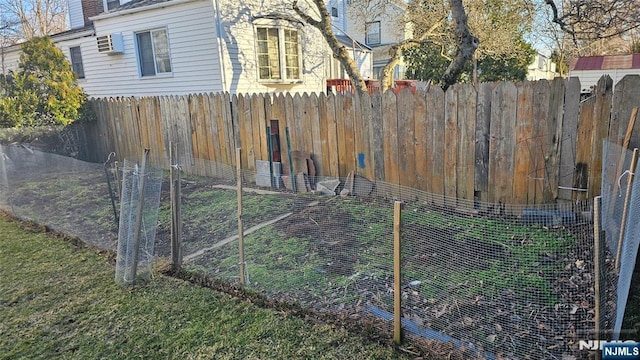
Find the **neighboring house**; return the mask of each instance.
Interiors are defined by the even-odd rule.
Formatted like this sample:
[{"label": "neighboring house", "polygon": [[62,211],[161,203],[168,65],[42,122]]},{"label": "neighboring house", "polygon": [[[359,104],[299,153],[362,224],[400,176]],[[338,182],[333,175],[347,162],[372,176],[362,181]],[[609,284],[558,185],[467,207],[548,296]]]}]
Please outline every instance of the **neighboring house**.
[{"label": "neighboring house", "polygon": [[582,94],[591,93],[600,78],[605,75],[609,75],[613,80],[614,85],[626,75],[640,75],[640,54],[632,54],[628,55],[616,55],[594,56],[583,57],[577,58],[570,68],[569,77],[579,77],[581,85]]},{"label": "neighboring house", "polygon": [[[127,2],[115,0],[69,0],[69,19],[72,30],[51,36],[56,45],[66,54],[78,76],[78,82],[89,96],[100,97],[168,95],[226,91],[231,93],[302,92],[324,92],[327,77],[331,72],[332,54],[319,30],[298,21],[291,8],[276,0],[135,0]],[[16,68],[20,52],[18,45],[4,50],[3,72]],[[357,46],[355,54],[360,57]],[[366,55],[366,48],[361,53]]]},{"label": "neighboring house", "polygon": [[[370,8],[365,10],[357,8],[362,6],[363,2],[358,1],[342,0],[346,3],[347,13],[344,28],[358,41],[371,48],[373,52],[373,59],[372,78],[379,79],[382,70],[388,62],[390,58],[390,47],[413,36],[411,23],[405,19],[406,7],[406,2],[402,0],[392,0],[386,3],[385,8]],[[404,79],[405,66],[402,61],[394,68],[394,80]]]},{"label": "neighboring house", "polygon": [[[346,47],[351,55],[355,60],[361,74],[365,79],[369,79],[373,78],[373,62],[372,49],[361,41],[355,39],[356,34],[351,34],[347,28],[348,24],[347,19],[347,0],[330,0],[326,2],[327,8],[331,17],[334,33],[339,42]],[[332,57],[327,63],[327,79],[345,79],[349,77],[339,61]]]},{"label": "neighboring house", "polygon": [[536,54],[528,67],[527,80],[531,81],[542,80],[551,80],[559,75],[556,70],[556,64],[548,57],[541,54]]}]

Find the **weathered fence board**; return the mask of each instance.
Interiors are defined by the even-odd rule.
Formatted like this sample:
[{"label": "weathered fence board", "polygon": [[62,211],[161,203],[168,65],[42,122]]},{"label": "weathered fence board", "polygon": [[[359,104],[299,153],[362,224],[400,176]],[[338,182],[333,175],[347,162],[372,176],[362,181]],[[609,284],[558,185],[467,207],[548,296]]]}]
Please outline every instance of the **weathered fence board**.
[{"label": "weathered fence board", "polygon": [[579,192],[579,188],[573,187],[573,181],[575,169],[577,148],[577,133],[580,104],[580,84],[578,78],[571,78],[566,83],[564,97],[564,110],[562,128],[561,132],[562,136],[562,142],[560,151],[559,178],[559,183],[558,198],[564,200],[570,201],[576,198],[575,194]]},{"label": "weathered fence board", "polygon": [[329,169],[324,175],[335,177],[339,177],[339,168],[338,145],[336,110],[336,103],[334,95],[331,93],[323,100],[326,107],[326,114],[325,121],[321,121],[322,128],[326,128],[326,148],[325,152],[328,161],[324,163],[327,164]]},{"label": "weathered fence board", "polygon": [[382,101],[382,105],[384,109],[382,118],[383,126],[384,161],[385,165],[385,177],[386,181],[394,185],[399,185],[398,147],[398,138],[397,134],[398,126],[398,120],[395,95],[391,92],[386,92],[383,96]]},{"label": "weathered fence board", "polygon": [[374,158],[374,166],[375,180],[384,181],[385,179],[384,146],[384,142],[383,138],[384,134],[383,128],[382,103],[382,96],[376,92],[371,99],[372,105],[372,128],[371,126],[372,134],[371,138],[372,140],[372,151]]},{"label": "weathered fence board", "polygon": [[493,203],[509,204],[513,203],[513,190],[512,180],[514,165],[516,112],[517,90],[514,84],[508,83],[500,83],[494,91],[492,96],[494,103],[492,106],[491,114],[489,176],[489,182],[491,185],[489,191],[489,201]]},{"label": "weathered fence board", "polygon": [[591,156],[591,168],[595,171],[590,171],[588,199],[600,194],[600,186],[602,177],[603,139],[607,138],[609,127],[613,94],[612,95],[613,82],[610,77],[606,76],[599,80],[596,86],[595,93],[596,100],[594,106],[594,132],[593,141],[591,147],[592,151]]},{"label": "weathered fence board", "polygon": [[451,202],[456,198],[457,165],[458,145],[458,130],[457,107],[457,92],[460,85],[455,85],[452,90],[445,93],[445,109],[444,148],[444,194],[447,201],[447,205],[454,206],[457,204]]},{"label": "weathered fence board", "polygon": [[444,97],[444,93],[441,88],[437,87],[427,94],[427,105],[428,111],[426,128],[431,129],[430,136],[432,140],[430,152],[431,158],[431,163],[432,167],[430,173],[427,177],[430,181],[430,188],[429,192],[441,195],[440,197],[434,197],[434,204],[439,205],[444,205],[444,197],[445,192],[444,173],[445,161],[444,157],[445,147],[444,134],[445,130]]},{"label": "weathered fence board", "polygon": [[[611,79],[603,78],[597,85],[595,97],[580,102],[578,79],[546,81],[452,86],[446,93],[437,87],[416,94],[406,91],[359,96],[351,93],[290,95],[260,94],[246,95],[212,94],[91,100],[98,121],[87,125],[87,138],[93,150],[86,153],[95,161],[105,161],[109,152],[116,151],[118,159],[139,157],[143,148],[151,148],[150,162],[166,168],[169,142],[177,142],[180,154],[179,164],[187,171],[195,174],[215,176],[235,165],[235,147],[243,147],[242,168],[254,172],[256,160],[269,160],[267,126],[280,135],[280,155],[284,174],[290,172],[285,128],[291,132],[291,149],[310,153],[320,177],[343,177],[354,172],[373,181],[383,181],[391,185],[376,187],[377,194],[405,199],[400,189],[407,187],[424,190],[434,195],[419,199],[445,206],[444,197],[454,200],[446,205],[455,206],[455,199],[508,203],[533,204],[590,198],[600,192],[602,157],[602,140],[607,137],[618,144],[623,141],[632,108],[640,105],[640,76],[628,76],[618,84],[614,96]],[[640,146],[640,120],[631,131],[630,146]],[[588,193],[575,190],[588,188]],[[246,181],[254,181],[249,174]]]},{"label": "weathered fence board", "polygon": [[428,132],[426,124],[427,108],[426,100],[424,96],[416,96],[415,99],[413,117],[415,142],[414,146],[415,156],[415,170],[416,188],[424,191],[428,191],[428,184],[429,178],[427,178],[431,164],[429,153],[431,136]]},{"label": "weathered fence board", "polygon": [[556,78],[551,83],[551,87],[546,135],[546,147],[544,156],[545,162],[545,186],[543,190],[543,202],[548,203],[555,201],[558,197],[559,164],[560,162],[560,147],[562,136],[562,121],[565,86],[563,78]]},{"label": "weathered fence board", "polygon": [[535,186],[530,186],[530,182],[534,182],[529,175],[535,172],[534,164],[531,160],[531,154],[529,150],[529,143],[533,128],[532,126],[533,116],[533,82],[517,83],[517,120],[515,132],[515,142],[513,189],[515,203],[526,203],[535,198]]},{"label": "weathered fence board", "polygon": [[545,162],[544,155],[546,148],[546,132],[548,128],[549,117],[550,86],[547,81],[539,81],[534,83],[534,108],[532,129],[532,133],[527,145],[531,154],[534,172],[529,175],[530,193],[533,197],[532,203],[539,204],[544,203],[545,169]]},{"label": "weathered fence board", "polygon": [[372,99],[367,93],[363,97],[356,97],[355,109],[361,109],[360,118],[356,117],[356,120],[361,119],[360,125],[356,129],[356,150],[358,174],[369,179],[375,179],[375,161],[372,146],[374,142],[372,131],[372,123],[378,120],[373,118]]},{"label": "weathered fence board", "polygon": [[354,119],[357,113],[357,112],[354,108],[354,100],[352,94],[348,93],[345,97],[344,107],[343,109],[344,115],[343,119],[344,131],[344,138],[340,141],[345,143],[346,147],[345,162],[343,166],[346,171],[340,176],[345,176],[350,172],[356,171],[356,164],[355,157],[356,159],[355,142],[355,123]]},{"label": "weathered fence board", "polygon": [[490,124],[491,116],[491,97],[495,83],[484,83],[479,86],[477,97],[476,118],[475,141],[475,166],[474,170],[475,186],[475,198],[482,202],[488,202],[488,175],[489,153]]},{"label": "weathered fence board", "polygon": [[475,142],[477,93],[474,87],[467,86],[463,86],[458,89],[457,116],[459,135],[458,139],[457,170],[458,174],[457,179],[457,197],[461,199],[470,200],[474,200],[475,176]]},{"label": "weathered fence board", "polygon": [[[592,146],[594,142],[595,128],[594,121],[596,120],[594,115],[595,97],[591,97],[581,103],[581,108],[577,134],[577,147],[575,165],[575,169],[573,186],[576,188],[588,188],[589,173],[595,170],[591,168]],[[587,196],[587,192],[581,192],[575,195],[575,200],[586,200]],[[595,171],[599,171],[597,168]]]},{"label": "weathered fence board", "polygon": [[323,174],[326,166],[324,161],[322,161],[323,157],[323,141],[319,135],[320,133],[320,108],[319,104],[320,100],[316,94],[311,94],[309,97],[310,101],[307,106],[310,118],[309,117],[311,127],[308,132],[311,140],[311,153],[313,156],[314,163],[316,164],[316,174]]},{"label": "weathered fence board", "polygon": [[251,97],[251,115],[254,126],[253,127],[253,135],[255,150],[255,154],[256,160],[268,161],[268,147],[266,135],[267,119],[265,119],[265,97],[254,94]]},{"label": "weathered fence board", "polygon": [[400,185],[411,188],[417,188],[415,172],[415,163],[416,159],[415,155],[414,132],[414,96],[408,89],[404,89],[396,96],[397,110],[397,128],[398,160],[398,180]]}]

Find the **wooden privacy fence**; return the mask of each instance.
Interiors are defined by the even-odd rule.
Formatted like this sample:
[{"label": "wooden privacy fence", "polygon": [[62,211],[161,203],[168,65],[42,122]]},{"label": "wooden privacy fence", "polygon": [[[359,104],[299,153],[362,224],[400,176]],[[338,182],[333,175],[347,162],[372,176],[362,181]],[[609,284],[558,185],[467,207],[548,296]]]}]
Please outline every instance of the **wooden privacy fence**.
[{"label": "wooden privacy fence", "polygon": [[[407,90],[401,92],[358,96],[351,94],[257,94],[251,95],[203,94],[175,97],[97,99],[91,100],[98,119],[89,130],[90,146],[95,146],[95,161],[104,161],[108,152],[115,151],[119,157],[138,156],[143,148],[151,148],[150,161],[167,168],[170,141],[179,143],[182,168],[188,173],[216,176],[219,166],[235,166],[234,148],[243,148],[243,169],[256,170],[256,160],[268,160],[267,127],[278,127],[284,174],[288,171],[285,132],[289,128],[291,149],[311,153],[319,176],[345,178],[351,171],[368,179],[421,190],[447,197],[510,204],[535,204],[591,198],[600,192],[602,160],[602,140],[608,137],[615,142],[622,143],[631,111],[640,101],[640,77],[628,76],[618,83],[614,96],[612,80],[604,76],[599,82],[594,96],[581,101],[579,81],[575,78],[536,82],[468,84],[455,85],[445,92],[438,88],[414,94]],[[640,131],[633,131],[629,147],[640,146]]]}]

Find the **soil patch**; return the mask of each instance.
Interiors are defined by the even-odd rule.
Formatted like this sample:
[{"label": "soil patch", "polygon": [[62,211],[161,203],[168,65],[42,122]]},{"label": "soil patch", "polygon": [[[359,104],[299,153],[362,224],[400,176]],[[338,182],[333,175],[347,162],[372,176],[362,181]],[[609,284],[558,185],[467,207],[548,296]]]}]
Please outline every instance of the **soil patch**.
[{"label": "soil patch", "polygon": [[405,261],[427,264],[441,269],[455,267],[457,271],[464,270],[479,270],[488,268],[493,260],[504,260],[507,255],[505,248],[497,244],[489,243],[478,239],[460,238],[456,236],[461,231],[437,228],[429,225],[413,224],[405,224],[403,228],[403,240],[405,248],[404,252],[408,257]]},{"label": "soil patch", "polygon": [[284,233],[287,237],[311,240],[310,251],[315,252],[325,260],[323,270],[332,275],[351,275],[354,271],[354,266],[357,261],[358,243],[352,232],[346,231],[354,220],[349,212],[329,208],[325,205],[308,207],[277,223],[276,228]]}]

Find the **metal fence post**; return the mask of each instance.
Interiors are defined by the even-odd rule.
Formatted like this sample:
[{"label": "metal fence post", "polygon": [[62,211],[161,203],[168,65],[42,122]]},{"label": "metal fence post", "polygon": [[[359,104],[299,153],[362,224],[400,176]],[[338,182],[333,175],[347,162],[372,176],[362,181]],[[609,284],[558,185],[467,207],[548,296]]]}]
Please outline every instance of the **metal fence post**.
[{"label": "metal fence post", "polygon": [[177,163],[178,155],[178,148],[177,143],[170,142],[169,151],[170,173],[170,190],[171,212],[171,243],[172,265],[175,270],[181,269],[182,264],[182,232],[181,209],[181,182],[180,169]]}]

